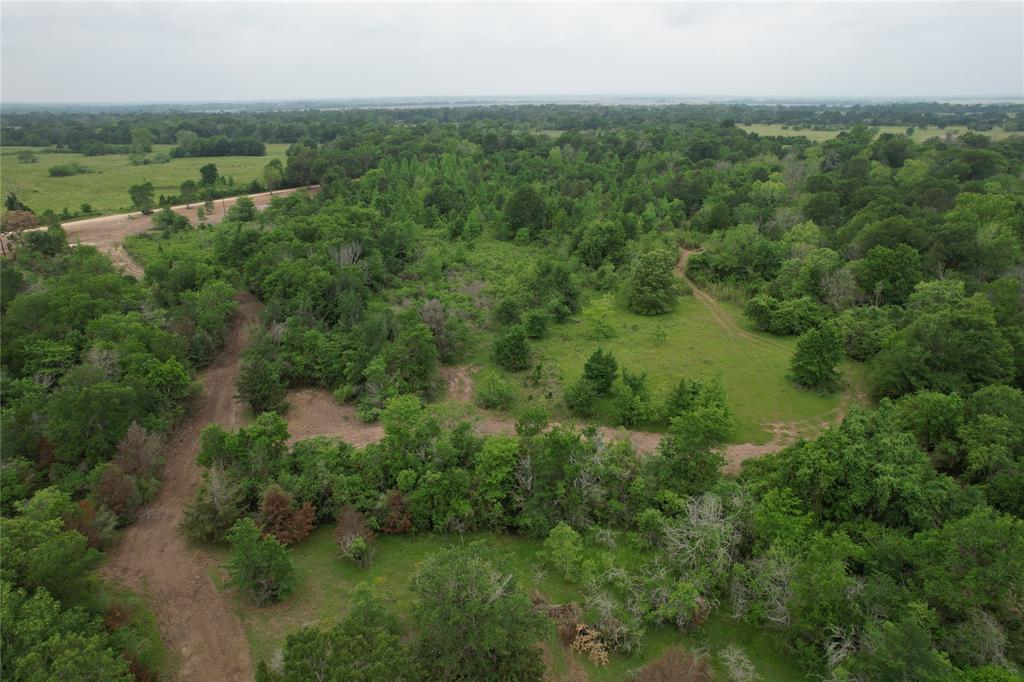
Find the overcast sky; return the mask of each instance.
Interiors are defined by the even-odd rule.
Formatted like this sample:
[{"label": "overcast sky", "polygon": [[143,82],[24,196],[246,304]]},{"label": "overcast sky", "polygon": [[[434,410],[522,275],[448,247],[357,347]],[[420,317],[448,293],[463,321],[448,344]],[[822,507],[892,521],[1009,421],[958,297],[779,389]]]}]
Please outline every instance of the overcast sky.
[{"label": "overcast sky", "polygon": [[7,102],[118,102],[252,100],[409,96],[644,95],[787,97],[1024,97],[1024,2],[862,3],[483,4],[173,3],[25,3],[2,1],[2,75],[0,97]]}]

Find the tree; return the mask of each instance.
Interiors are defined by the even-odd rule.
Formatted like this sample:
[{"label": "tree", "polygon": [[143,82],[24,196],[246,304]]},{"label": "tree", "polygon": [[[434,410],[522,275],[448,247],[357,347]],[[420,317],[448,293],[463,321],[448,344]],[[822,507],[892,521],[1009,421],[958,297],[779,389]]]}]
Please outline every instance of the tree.
[{"label": "tree", "polygon": [[857,284],[873,301],[875,305],[892,303],[899,304],[905,301],[921,278],[921,255],[912,247],[905,244],[901,244],[892,249],[879,245],[869,250],[862,260],[855,261],[851,264]]},{"label": "tree", "polygon": [[286,547],[272,536],[261,537],[261,531],[252,519],[244,518],[235,523],[227,535],[231,546],[227,567],[231,584],[249,595],[254,602],[261,605],[280,601],[289,595],[297,585],[294,565]]},{"label": "tree", "polygon": [[262,662],[257,674],[257,682],[383,682],[413,682],[422,679],[412,653],[402,642],[398,621],[367,587],[358,586],[352,596],[352,606],[343,620],[327,632],[308,626],[288,635],[284,647],[280,672],[271,672]]},{"label": "tree", "polygon": [[191,180],[185,180],[180,186],[179,191],[181,200],[185,202],[188,208],[198,195],[198,187],[195,181]]},{"label": "tree", "polygon": [[544,549],[541,553],[544,560],[559,569],[566,579],[578,573],[583,557],[583,542],[578,532],[564,522],[559,522],[549,533],[543,544]]},{"label": "tree", "polygon": [[294,507],[292,497],[276,484],[269,487],[264,495],[261,507],[261,516],[265,532],[275,537],[284,545],[291,545],[301,541],[307,537],[314,526],[315,520],[315,511],[309,502],[304,503],[299,509]]},{"label": "tree", "polygon": [[259,351],[250,353],[243,365],[236,384],[236,394],[238,398],[250,406],[253,412],[257,414],[265,412],[282,410],[285,405],[284,399],[286,392],[286,387],[280,376],[278,366],[267,358]]},{"label": "tree", "polygon": [[803,387],[822,390],[831,390],[836,384],[839,378],[836,366],[842,358],[842,339],[837,325],[832,322],[827,322],[799,336],[796,350],[791,361],[790,375],[794,382]]},{"label": "tree", "polygon": [[922,389],[929,389],[947,393],[968,393],[988,383],[1009,383],[1014,375],[1013,350],[997,324],[992,304],[981,294],[966,296],[963,282],[958,280],[938,280],[919,284],[907,303],[907,325],[886,339],[871,368],[872,391],[876,397],[900,395]]},{"label": "tree", "polygon": [[132,185],[128,190],[129,195],[132,202],[138,209],[144,213],[150,212],[154,204],[155,187],[148,181],[140,184]]},{"label": "tree", "polygon": [[201,177],[201,183],[205,186],[211,186],[217,183],[219,175],[216,164],[210,163],[201,167],[199,170]]},{"label": "tree", "polygon": [[677,292],[677,284],[673,271],[676,260],[671,253],[663,249],[656,249],[643,254],[634,262],[630,275],[628,292],[629,306],[633,311],[643,315],[657,315],[670,311],[674,305]]},{"label": "tree", "polygon": [[611,351],[605,353],[599,347],[588,359],[585,363],[583,377],[592,383],[595,389],[601,394],[606,394],[610,391],[618,372],[618,365]]},{"label": "tree", "polygon": [[239,196],[236,200],[227,213],[227,219],[239,222],[248,222],[256,219],[257,215],[257,210],[255,204],[251,198],[247,196]]},{"label": "tree", "polygon": [[508,200],[505,206],[505,212],[510,230],[510,236],[515,236],[522,230],[531,238],[537,237],[547,226],[547,208],[541,195],[531,185],[525,185],[518,188]]},{"label": "tree", "polygon": [[521,325],[514,325],[499,335],[494,344],[494,354],[496,362],[507,371],[520,371],[528,367],[530,354],[529,347],[525,331]]},{"label": "tree", "polygon": [[418,597],[413,606],[413,621],[419,636],[416,649],[425,679],[498,681],[515,680],[526,682],[542,680],[544,672],[540,649],[534,644],[543,633],[543,619],[532,610],[529,598],[518,588],[513,574],[490,558],[495,555],[477,542],[472,545],[445,549],[427,559],[412,580],[411,590]]},{"label": "tree", "polygon": [[268,190],[272,193],[275,188],[280,187],[284,180],[285,174],[283,165],[279,159],[273,159],[263,168],[263,177]]}]

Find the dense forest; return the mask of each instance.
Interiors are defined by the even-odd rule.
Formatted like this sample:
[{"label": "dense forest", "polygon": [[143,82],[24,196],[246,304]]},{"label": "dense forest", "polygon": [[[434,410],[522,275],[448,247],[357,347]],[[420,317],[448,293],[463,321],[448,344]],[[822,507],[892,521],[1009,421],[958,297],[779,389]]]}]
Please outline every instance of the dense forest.
[{"label": "dense forest", "polygon": [[[2,271],[3,673],[17,679],[142,679],[152,670],[140,615],[117,622],[91,567],[157,491],[166,440],[198,391],[194,376],[223,346],[241,290],[261,301],[260,323],[245,354],[236,390],[254,418],[243,428],[205,427],[198,456],[204,479],[180,522],[186,538],[229,546],[229,583],[254,604],[284,602],[299,588],[291,554],[318,525],[333,526],[342,560],[368,567],[380,535],[490,533],[537,539],[545,565],[583,595],[570,618],[520,586],[500,560],[475,543],[439,551],[411,572],[405,606],[365,589],[330,627],[306,626],[287,636],[281,660],[257,671],[263,680],[542,680],[545,664],[537,644],[550,629],[598,667],[619,656],[636,660],[637,679],[708,679],[712,670],[694,654],[643,658],[648,633],[670,628],[692,633],[719,611],[763,630],[809,675],[836,680],[1017,680],[1024,669],[1024,134],[994,142],[983,130],[1019,128],[1020,106],[905,105],[837,107],[720,105],[652,107],[542,106],[357,111],[21,113],[4,115],[3,144],[54,145],[85,153],[90,145],[130,145],[142,125],[153,142],[176,143],[184,156],[289,141],[284,177],[293,185],[320,184],[318,194],[275,199],[263,212],[241,203],[219,225],[192,225],[167,211],[156,229],[125,244],[146,271],[141,282],[123,274],[91,246],[70,246],[60,225],[29,233]],[[819,434],[745,463],[737,476],[721,471],[735,425],[731,399],[719,381],[672,374],[670,392],[654,392],[649,372],[597,349],[576,377],[553,374],[536,349],[554,332],[603,334],[594,300],[643,318],[668,314],[692,291],[676,271],[682,249],[692,284],[740,307],[751,328],[771,337],[798,337],[788,380],[805,391],[829,395],[849,388],[841,364],[862,367],[867,397]],[[381,440],[362,447],[323,437],[289,442],[288,391],[322,388],[384,430]],[[445,395],[444,368],[478,364],[474,399],[481,408],[515,414],[512,435],[480,435],[463,415],[432,409]],[[845,128],[831,141],[761,136],[736,127],[745,121]],[[654,452],[641,456],[628,441],[608,442],[595,427],[603,423],[664,434]],[[974,131],[920,142],[873,126],[954,125]],[[735,680],[751,665],[739,651],[728,669]]]}]

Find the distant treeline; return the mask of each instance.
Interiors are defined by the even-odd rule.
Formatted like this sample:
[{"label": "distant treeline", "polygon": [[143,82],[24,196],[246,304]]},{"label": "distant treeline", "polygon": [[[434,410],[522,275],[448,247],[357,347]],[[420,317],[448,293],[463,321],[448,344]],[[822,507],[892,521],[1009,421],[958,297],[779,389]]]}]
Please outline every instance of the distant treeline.
[{"label": "distant treeline", "polygon": [[205,146],[220,138],[234,142],[292,143],[307,138],[326,143],[354,126],[385,126],[395,124],[459,124],[498,120],[537,130],[592,130],[653,123],[678,124],[730,120],[740,124],[773,123],[832,128],[864,125],[935,126],[959,125],[982,131],[999,126],[1020,131],[1024,125],[1024,104],[998,104],[895,103],[864,105],[755,105],[745,104],[642,106],[555,105],[551,104],[388,109],[208,112],[122,110],[102,112],[47,111],[5,112],[0,130],[4,145],[48,146],[55,145],[86,154],[125,152],[143,130],[153,143],[175,144],[181,132],[193,133]]}]

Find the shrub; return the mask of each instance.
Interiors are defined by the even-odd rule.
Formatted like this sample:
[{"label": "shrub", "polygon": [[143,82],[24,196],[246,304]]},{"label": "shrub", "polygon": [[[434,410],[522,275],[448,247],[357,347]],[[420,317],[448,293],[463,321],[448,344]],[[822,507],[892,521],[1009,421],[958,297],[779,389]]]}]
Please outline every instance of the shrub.
[{"label": "shrub", "polygon": [[345,506],[340,513],[335,526],[335,540],[342,556],[365,568],[369,566],[372,558],[370,553],[368,541],[373,534],[364,515],[353,507]]},{"label": "shrub", "polygon": [[839,376],[835,368],[842,356],[842,340],[837,326],[833,323],[828,323],[809,331],[800,336],[790,367],[790,375],[793,381],[803,387],[826,390],[833,388],[837,382]]},{"label": "shrub", "polygon": [[656,249],[640,256],[634,264],[630,275],[628,297],[630,309],[642,315],[656,315],[665,313],[673,308],[677,294],[676,281],[673,270],[677,259],[671,252],[663,249]]},{"label": "shrub", "polygon": [[485,370],[476,377],[474,389],[475,402],[481,407],[488,409],[509,409],[515,399],[515,388],[501,373],[493,370]]},{"label": "shrub", "polygon": [[599,347],[588,359],[584,366],[584,378],[591,382],[599,394],[606,394],[610,390],[615,380],[618,370],[617,362],[611,352],[605,353]]},{"label": "shrub", "polygon": [[500,366],[509,371],[520,371],[529,367],[529,348],[526,334],[522,326],[516,325],[503,332],[496,340],[494,346],[495,360]]},{"label": "shrub", "polygon": [[310,503],[306,502],[301,508],[294,508],[292,497],[277,485],[273,485],[266,490],[261,507],[261,517],[263,522],[264,530],[285,545],[295,544],[306,538],[314,527],[315,511]]},{"label": "shrub", "polygon": [[581,377],[565,390],[564,399],[567,406],[573,414],[582,417],[588,417],[594,414],[599,393],[593,383],[585,377]]},{"label": "shrub", "polygon": [[542,310],[534,309],[525,312],[522,316],[522,320],[525,332],[528,338],[533,339],[542,339],[546,334],[549,320],[549,316],[547,312]]},{"label": "shrub", "polygon": [[231,548],[227,567],[232,585],[244,591],[256,603],[261,605],[280,601],[293,591],[297,584],[294,566],[286,547],[272,536],[263,536],[253,520],[246,518],[236,522],[228,534]]},{"label": "shrub", "polygon": [[48,170],[50,177],[64,177],[93,172],[89,168],[76,162],[70,163],[51,166]]}]

